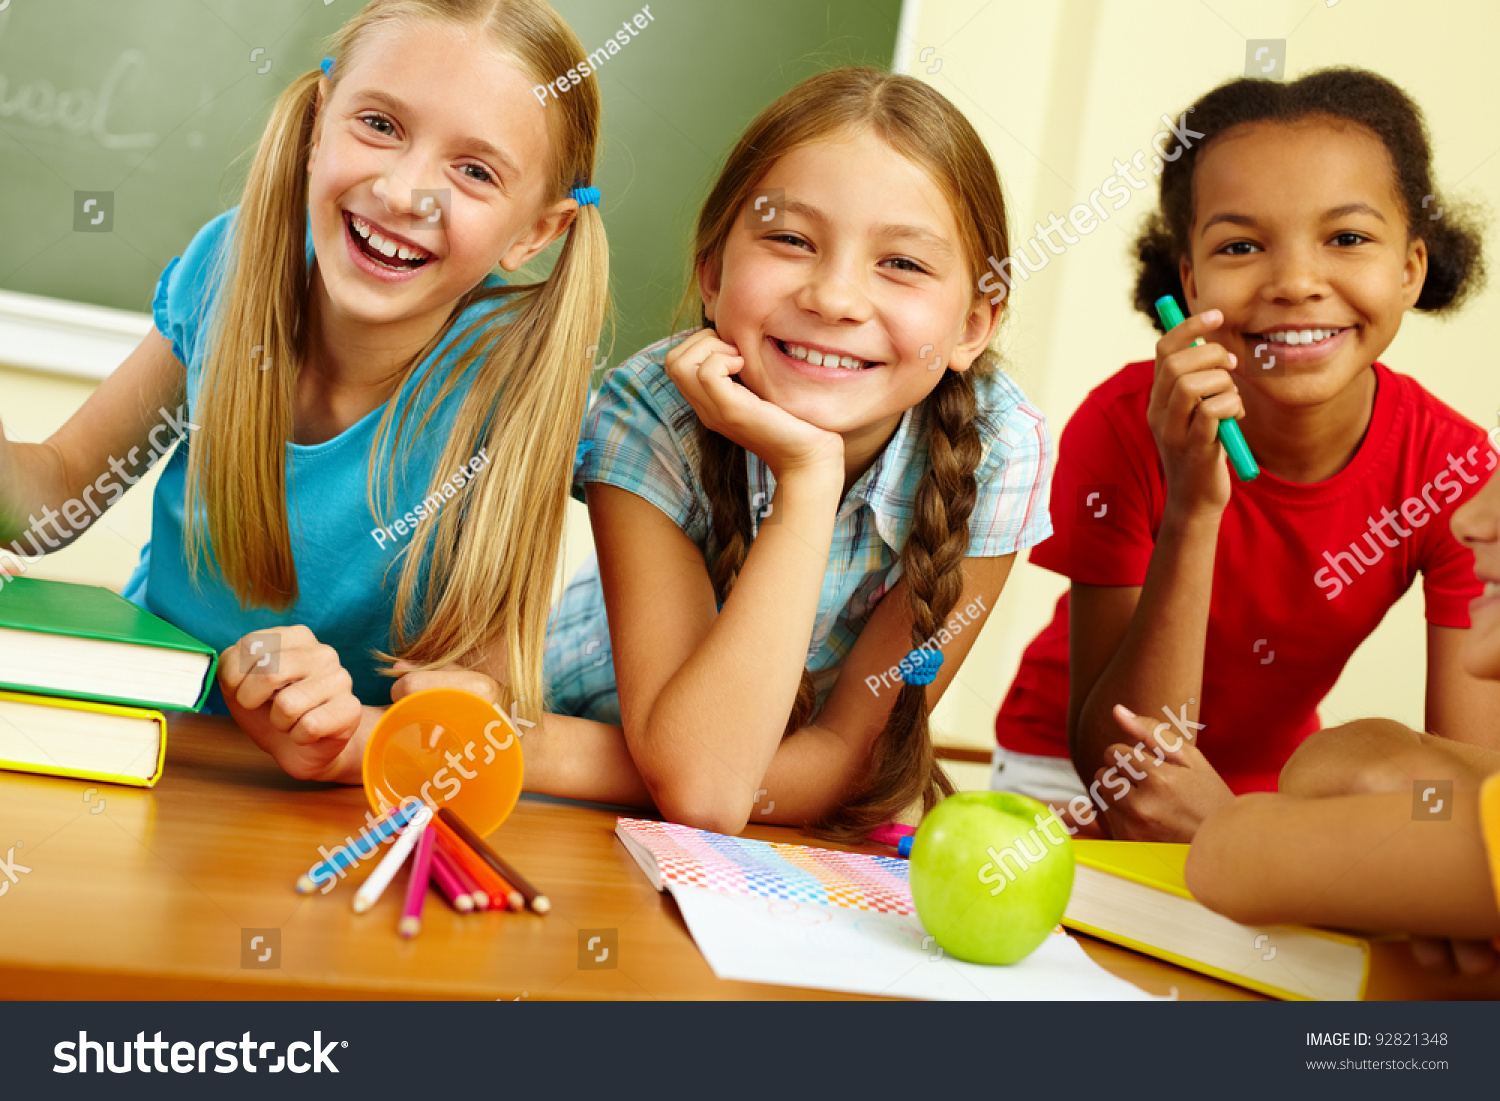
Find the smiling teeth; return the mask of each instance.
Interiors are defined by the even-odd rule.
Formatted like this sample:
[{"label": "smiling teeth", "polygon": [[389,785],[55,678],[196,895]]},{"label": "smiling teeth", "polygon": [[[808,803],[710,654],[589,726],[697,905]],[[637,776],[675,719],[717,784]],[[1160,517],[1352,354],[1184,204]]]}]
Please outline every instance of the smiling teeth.
[{"label": "smiling teeth", "polygon": [[1294,330],[1263,334],[1266,341],[1272,343],[1294,345],[1304,345],[1319,342],[1337,335],[1343,329],[1309,329],[1300,331]]},{"label": "smiling teeth", "polygon": [[785,353],[794,358],[803,360],[815,366],[834,367],[852,370],[865,369],[873,361],[865,361],[846,356],[822,353],[816,350],[780,341],[781,347]]},{"label": "smiling teeth", "polygon": [[371,226],[355,216],[350,215],[351,223],[354,229],[360,236],[368,241],[372,249],[381,253],[389,258],[397,258],[407,261],[426,258],[432,255],[424,251],[411,249],[404,246],[399,246],[393,241],[384,238],[378,233],[373,231]]}]

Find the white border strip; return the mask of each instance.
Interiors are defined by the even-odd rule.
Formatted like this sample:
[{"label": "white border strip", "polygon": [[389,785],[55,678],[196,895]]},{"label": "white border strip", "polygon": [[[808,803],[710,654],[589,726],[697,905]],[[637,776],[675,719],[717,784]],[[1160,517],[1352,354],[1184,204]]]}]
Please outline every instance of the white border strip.
[{"label": "white border strip", "polygon": [[98,381],[108,376],[137,346],[154,325],[150,315],[8,291],[0,290],[0,367],[14,367]]},{"label": "white border strip", "polygon": [[921,15],[921,0],[903,0],[898,21],[897,36],[891,72],[898,74],[910,75],[917,44],[916,37]]}]

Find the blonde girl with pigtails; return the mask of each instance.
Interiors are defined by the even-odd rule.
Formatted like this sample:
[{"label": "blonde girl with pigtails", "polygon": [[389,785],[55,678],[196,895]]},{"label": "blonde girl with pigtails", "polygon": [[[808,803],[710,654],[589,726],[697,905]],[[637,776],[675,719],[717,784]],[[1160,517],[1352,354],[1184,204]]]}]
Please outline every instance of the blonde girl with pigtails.
[{"label": "blonde girl with pigtails", "polygon": [[[162,274],[153,303],[155,329],[58,432],[41,445],[0,442],[0,536],[14,537],[14,519],[75,498],[114,462],[133,485],[159,410],[186,406],[188,427],[155,489],[152,535],[124,595],[224,652],[210,708],[226,710],[290,775],[357,783],[364,739],[386,704],[460,666],[483,671],[521,715],[538,713],[549,584],[555,574],[590,365],[607,301],[607,245],[592,180],[601,109],[597,85],[587,81],[543,107],[530,92],[585,59],[581,43],[553,9],[538,0],[374,0],[332,37],[331,56],[280,94],[253,160],[240,205],[208,223]],[[532,285],[504,280],[558,238],[564,242],[550,277]]]}]

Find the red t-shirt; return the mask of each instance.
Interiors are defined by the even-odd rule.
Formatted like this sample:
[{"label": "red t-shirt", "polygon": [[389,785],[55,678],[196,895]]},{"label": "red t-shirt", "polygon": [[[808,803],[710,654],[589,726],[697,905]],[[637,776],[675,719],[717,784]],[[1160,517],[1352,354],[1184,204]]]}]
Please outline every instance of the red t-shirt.
[{"label": "red t-shirt", "polygon": [[[1473,555],[1450,534],[1451,513],[1485,482],[1497,459],[1480,428],[1426,392],[1416,381],[1375,363],[1377,386],[1370,427],[1349,465],[1317,485],[1293,484],[1264,472],[1249,484],[1231,476],[1232,492],[1220,525],[1206,642],[1198,745],[1234,791],[1274,790],[1280,769],[1298,744],[1320,726],[1316,710],[1352,654],[1421,571],[1428,623],[1467,629],[1467,604],[1483,591],[1473,572]],[[1154,364],[1132,363],[1090,393],[1062,433],[1051,501],[1054,535],[1033,549],[1029,560],[1084,584],[1139,587],[1144,581],[1167,495],[1164,474],[1146,416]],[[1068,691],[1068,595],[1063,594],[1051,622],[1028,647],[995,722],[998,744],[1016,752],[1065,758]]]}]

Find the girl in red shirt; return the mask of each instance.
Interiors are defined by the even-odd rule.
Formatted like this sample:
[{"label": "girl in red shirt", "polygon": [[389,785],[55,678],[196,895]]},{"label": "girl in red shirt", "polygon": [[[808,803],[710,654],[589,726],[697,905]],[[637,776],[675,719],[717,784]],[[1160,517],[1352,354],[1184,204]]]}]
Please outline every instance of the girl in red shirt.
[{"label": "girl in red shirt", "polygon": [[[1449,533],[1451,514],[1497,464],[1481,430],[1407,378],[1375,361],[1395,336],[1406,310],[1450,311],[1481,275],[1480,234],[1431,183],[1428,140],[1419,110],[1398,87],[1369,72],[1338,68],[1285,84],[1237,79],[1210,92],[1189,109],[1163,153],[1159,210],[1140,237],[1135,305],[1154,320],[1154,300],[1172,293],[1192,316],[1157,342],[1155,360],[1130,364],[1091,393],[1062,434],[1051,502],[1056,535],[1033,550],[1031,560],[1072,579],[1051,623],[1032,643],[997,718],[996,786],[1068,804],[1073,821],[1118,838],[1189,841],[1205,816],[1240,792],[1272,789],[1290,753],[1319,725],[1316,709],[1354,650],[1421,572],[1427,604],[1427,730],[1458,740],[1482,741],[1500,704],[1500,687],[1464,673],[1456,654],[1468,628],[1467,602],[1479,594],[1470,554]],[[1232,478],[1215,429],[1237,417],[1262,474],[1250,483]],[[1112,711],[1118,703],[1154,720],[1149,738]]]}]

